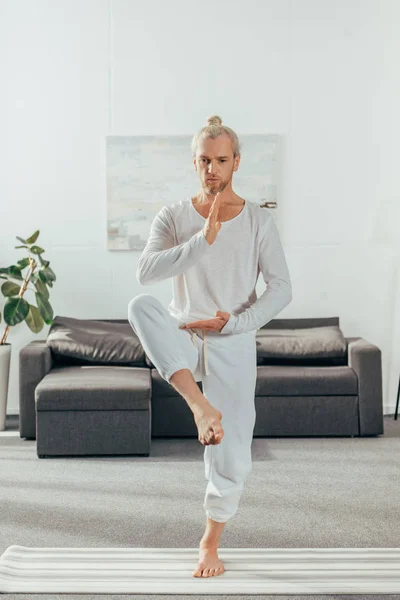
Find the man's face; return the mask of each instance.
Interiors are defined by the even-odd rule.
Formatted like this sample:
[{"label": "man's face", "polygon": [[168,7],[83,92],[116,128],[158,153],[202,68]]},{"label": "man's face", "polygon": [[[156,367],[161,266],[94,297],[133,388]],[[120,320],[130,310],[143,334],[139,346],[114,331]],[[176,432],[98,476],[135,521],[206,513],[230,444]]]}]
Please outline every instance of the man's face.
[{"label": "man's face", "polygon": [[201,184],[204,191],[207,195],[214,195],[221,191],[231,182],[233,173],[238,168],[240,157],[233,158],[233,154],[231,141],[228,135],[221,135],[214,139],[208,138],[200,139],[194,161],[195,168],[198,172]]}]

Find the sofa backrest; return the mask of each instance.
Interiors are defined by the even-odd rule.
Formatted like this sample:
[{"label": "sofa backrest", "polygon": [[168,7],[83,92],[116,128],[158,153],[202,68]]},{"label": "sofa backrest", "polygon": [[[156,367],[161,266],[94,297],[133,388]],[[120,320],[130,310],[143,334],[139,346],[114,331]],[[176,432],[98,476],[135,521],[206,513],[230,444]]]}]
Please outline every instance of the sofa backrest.
[{"label": "sofa backrest", "polygon": [[[347,350],[339,357],[313,357],[309,358],[290,356],[290,351],[288,356],[284,357],[284,352],[275,357],[271,357],[268,352],[263,351],[263,342],[257,341],[257,365],[270,364],[278,364],[325,365],[339,366],[347,364]],[[303,329],[334,326],[339,327],[339,316],[334,317],[287,318],[274,318],[260,329],[257,336],[262,335],[261,330],[288,329]],[[70,358],[66,356],[55,356],[55,362],[57,365],[88,364],[87,357],[84,361],[77,358]],[[129,324],[128,319],[84,319],[87,321],[94,321],[108,323]],[[143,358],[136,366],[147,366],[153,368],[155,367],[154,366],[143,350]],[[258,340],[262,339],[258,336]]]},{"label": "sofa backrest", "polygon": [[297,329],[313,327],[330,326],[339,326],[339,317],[337,316],[335,317],[326,317],[304,318],[287,318],[281,319],[279,318],[273,319],[260,329],[268,328],[275,329],[295,328]]}]

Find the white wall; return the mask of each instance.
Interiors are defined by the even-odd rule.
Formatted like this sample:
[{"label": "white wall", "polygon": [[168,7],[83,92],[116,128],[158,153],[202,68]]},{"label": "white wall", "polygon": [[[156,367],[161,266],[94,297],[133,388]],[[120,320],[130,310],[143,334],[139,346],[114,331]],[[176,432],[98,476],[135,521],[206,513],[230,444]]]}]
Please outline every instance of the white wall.
[{"label": "white wall", "polygon": [[[1,30],[6,60],[0,65],[2,86],[1,105],[3,139],[0,187],[1,215],[0,266],[8,266],[24,256],[15,236],[26,237],[40,228],[39,242],[58,279],[50,295],[55,314],[91,318],[126,318],[128,301],[145,290],[167,304],[171,296],[171,281],[144,288],[135,280],[138,252],[114,252],[106,250],[106,204],[105,135],[193,134],[215,112],[238,133],[277,133],[284,136],[280,210],[281,234],[293,282],[293,300],[279,317],[338,316],[345,336],[362,336],[382,349],[385,414],[394,410],[400,364],[400,278],[392,280],[400,256],[395,236],[400,229],[399,180],[395,177],[400,129],[399,107],[400,91],[398,71],[400,3],[395,0],[202,0],[147,0],[143,2],[118,0],[5,0],[0,4]],[[48,327],[35,336],[23,322],[9,333],[12,350],[8,413],[18,413],[18,353],[31,339],[45,339]],[[258,280],[257,291],[261,293],[265,286]],[[25,297],[34,302],[32,292]]]}]

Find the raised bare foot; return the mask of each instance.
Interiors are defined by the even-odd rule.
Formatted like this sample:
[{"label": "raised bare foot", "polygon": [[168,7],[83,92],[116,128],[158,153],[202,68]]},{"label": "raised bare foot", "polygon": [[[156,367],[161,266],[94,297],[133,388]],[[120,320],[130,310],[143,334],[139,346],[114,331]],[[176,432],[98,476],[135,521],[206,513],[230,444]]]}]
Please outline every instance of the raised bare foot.
[{"label": "raised bare foot", "polygon": [[191,574],[195,577],[209,577],[217,575],[221,575],[225,570],[222,561],[218,557],[218,550],[217,546],[205,546],[200,543],[199,557],[199,561],[196,570]]},{"label": "raised bare foot", "polygon": [[214,445],[219,444],[222,440],[224,433],[221,423],[222,413],[211,406],[205,409],[200,413],[194,415],[194,419],[198,429],[198,439],[205,446],[210,444]]}]

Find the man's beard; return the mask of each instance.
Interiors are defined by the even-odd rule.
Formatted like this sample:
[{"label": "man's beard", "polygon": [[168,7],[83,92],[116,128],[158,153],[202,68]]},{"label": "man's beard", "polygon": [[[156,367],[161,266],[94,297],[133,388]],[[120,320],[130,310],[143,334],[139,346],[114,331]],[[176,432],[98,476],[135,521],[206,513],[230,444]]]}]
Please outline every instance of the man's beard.
[{"label": "man's beard", "polygon": [[204,189],[206,193],[210,195],[214,195],[218,193],[218,192],[222,192],[223,190],[226,186],[226,182],[220,181],[214,183],[212,182],[208,182],[206,181],[204,185]]}]

